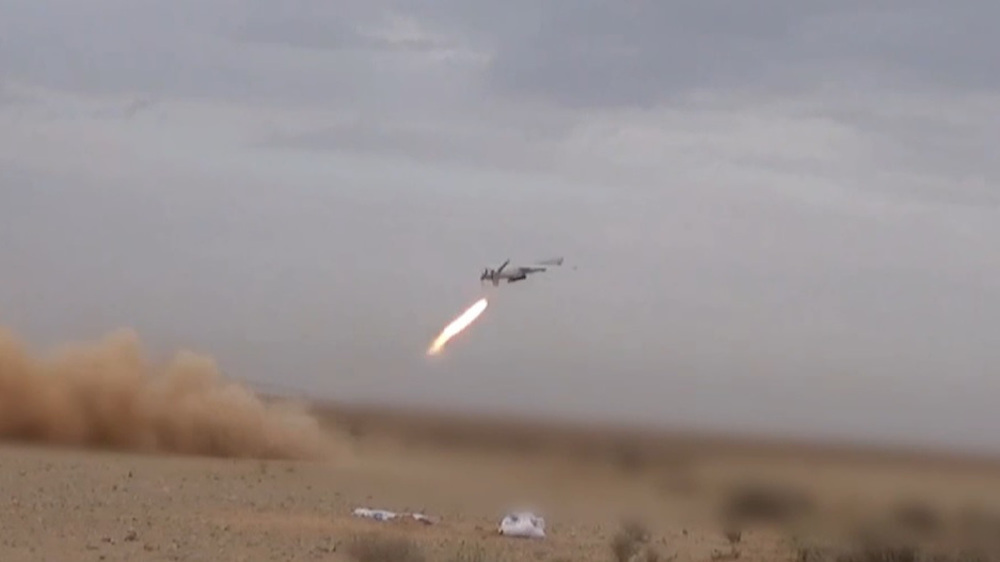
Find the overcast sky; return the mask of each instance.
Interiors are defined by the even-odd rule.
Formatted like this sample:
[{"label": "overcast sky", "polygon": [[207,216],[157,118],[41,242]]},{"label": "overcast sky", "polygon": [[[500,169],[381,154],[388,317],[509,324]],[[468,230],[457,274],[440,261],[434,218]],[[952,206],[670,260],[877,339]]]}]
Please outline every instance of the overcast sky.
[{"label": "overcast sky", "polygon": [[[529,1],[127,0],[0,2],[0,320],[40,346],[133,326],[156,354],[182,346],[212,354],[231,375],[329,397],[535,412],[701,427],[988,447],[999,452],[1000,382],[1000,162],[992,158],[1000,140],[1000,4],[981,0],[947,3],[926,0],[813,2]],[[479,272],[510,257],[517,263],[564,254],[564,267],[497,290],[481,321],[431,361],[423,353],[440,328],[480,295]]]}]

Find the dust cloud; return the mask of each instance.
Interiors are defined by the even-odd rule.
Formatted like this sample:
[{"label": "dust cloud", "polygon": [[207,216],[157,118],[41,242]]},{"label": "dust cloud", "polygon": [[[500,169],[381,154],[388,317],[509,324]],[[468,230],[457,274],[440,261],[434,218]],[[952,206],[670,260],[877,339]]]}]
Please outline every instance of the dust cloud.
[{"label": "dust cloud", "polygon": [[48,356],[35,356],[13,332],[0,325],[0,440],[78,447],[145,452],[270,459],[329,459],[336,449],[332,438],[306,409],[291,403],[269,403],[244,386],[224,378],[212,358],[181,350],[167,364],[156,368],[145,356],[138,337],[132,330],[117,330],[96,341],[62,346]]}]

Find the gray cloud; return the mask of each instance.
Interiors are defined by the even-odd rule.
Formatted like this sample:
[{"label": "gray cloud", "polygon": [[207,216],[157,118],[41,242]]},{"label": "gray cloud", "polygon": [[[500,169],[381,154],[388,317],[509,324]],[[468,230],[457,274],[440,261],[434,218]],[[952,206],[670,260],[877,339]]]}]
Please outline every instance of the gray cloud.
[{"label": "gray cloud", "polygon": [[[64,0],[0,4],[0,259],[10,268],[0,293],[3,320],[46,342],[129,323],[162,347],[182,342],[216,353],[225,368],[253,378],[349,397],[407,400],[622,417],[655,411],[655,421],[945,441],[997,447],[973,432],[998,421],[991,406],[1000,301],[994,245],[1000,237],[1000,170],[991,155],[1000,138],[1000,104],[992,30],[999,8],[985,2],[815,5],[769,1],[726,6],[656,2],[368,2],[185,0],[154,6],[105,0],[82,5]],[[480,293],[474,275],[501,259],[527,260],[559,253],[575,266],[496,293],[488,315],[443,361],[427,363],[421,353],[440,326]]]},{"label": "gray cloud", "polygon": [[[262,92],[277,79],[304,79],[308,69],[300,62],[281,74],[274,54],[247,62],[231,42],[273,44],[339,52],[331,73],[361,70],[350,63],[361,52],[390,50],[419,52],[465,48],[490,51],[494,57],[485,78],[508,94],[540,95],[561,103],[591,105],[651,104],[690,89],[807,86],[821,80],[851,79],[852,73],[934,87],[991,89],[996,86],[991,27],[1000,9],[985,1],[964,2],[944,11],[933,1],[897,2],[879,8],[865,2],[845,2],[827,7],[774,1],[717,8],[665,2],[618,2],[595,0],[563,5],[522,2],[494,6],[478,2],[425,2],[339,3],[336,8],[315,0],[299,0],[276,5],[257,2],[178,2],[158,8],[103,1],[83,9],[63,0],[50,0],[6,10],[0,58],[12,72],[33,75],[57,86],[96,89],[125,87],[192,92],[242,87],[249,93]],[[407,27],[408,19],[422,27],[419,33]]]},{"label": "gray cloud", "polygon": [[995,87],[997,61],[991,54],[992,32],[986,23],[998,15],[996,6],[985,2],[966,2],[944,13],[937,4],[926,2],[896,2],[892,9],[863,2],[844,2],[826,7],[809,4],[770,2],[710,7],[659,2],[620,3],[595,0],[558,9],[535,4],[534,17],[526,15],[521,37],[509,36],[490,75],[495,84],[511,92],[544,96],[564,103],[597,106],[632,104],[648,105],[693,89],[732,88],[768,91],[805,88],[818,82],[866,77],[936,87]]}]

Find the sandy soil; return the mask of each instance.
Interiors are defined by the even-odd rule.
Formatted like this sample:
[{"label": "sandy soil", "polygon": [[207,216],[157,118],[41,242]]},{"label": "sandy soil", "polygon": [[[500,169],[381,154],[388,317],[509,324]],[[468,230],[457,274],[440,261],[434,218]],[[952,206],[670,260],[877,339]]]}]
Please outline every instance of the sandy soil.
[{"label": "sandy soil", "polygon": [[[661,560],[803,560],[801,547],[821,539],[843,541],[874,530],[898,532],[910,545],[931,542],[954,549],[1000,539],[1000,462],[668,434],[637,433],[597,427],[567,427],[319,404],[306,409],[265,399],[220,375],[210,358],[182,352],[161,368],[146,360],[134,334],[125,331],[42,355],[32,352],[9,332],[0,331],[0,502],[0,561],[151,560],[349,560],[353,541],[375,532],[383,545],[391,536],[410,539],[429,561],[485,562],[489,560],[615,561],[612,545],[624,521],[639,521],[649,532],[640,549],[659,551]],[[506,509],[532,507],[547,518],[546,540],[510,539],[495,532]],[[356,506],[421,512],[439,519],[434,525],[364,520],[351,516]],[[420,562],[413,555],[364,559],[357,562]],[[455,557],[470,546],[482,547],[483,556]],[[741,529],[730,541],[725,530]]]},{"label": "sandy soil", "polygon": [[[766,447],[708,444],[697,439],[643,437],[630,456],[621,445],[595,432],[590,450],[584,450],[585,436],[578,436],[572,448],[568,436],[551,429],[536,449],[525,450],[517,441],[499,439],[516,431],[500,426],[457,426],[482,435],[478,443],[439,433],[427,417],[326,412],[326,426],[349,427],[350,434],[336,433],[342,445],[338,456],[325,460],[260,460],[8,445],[0,449],[0,497],[7,505],[0,516],[0,560],[348,560],[346,545],[356,536],[372,531],[413,538],[432,560],[449,560],[464,543],[478,543],[496,560],[614,560],[609,544],[624,517],[637,517],[650,527],[652,542],[666,557],[677,555],[677,560],[713,560],[739,553],[741,560],[793,560],[789,529],[763,525],[745,530],[738,545],[729,545],[716,510],[741,486],[753,481],[804,494],[830,519],[883,513],[897,501],[924,501],[939,513],[974,506],[993,508],[1000,505],[1000,470],[986,462],[940,461]],[[549,537],[544,541],[508,539],[496,535],[496,524],[506,508],[532,506],[547,517]],[[441,519],[435,524],[373,522],[353,517],[350,512],[357,506],[421,512]],[[666,458],[672,443],[678,454]]]}]

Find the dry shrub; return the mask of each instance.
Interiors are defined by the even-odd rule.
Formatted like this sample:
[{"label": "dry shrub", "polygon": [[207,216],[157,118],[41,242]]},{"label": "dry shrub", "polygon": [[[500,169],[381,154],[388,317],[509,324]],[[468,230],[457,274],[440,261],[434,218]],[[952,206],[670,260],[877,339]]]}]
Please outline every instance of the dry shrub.
[{"label": "dry shrub", "polygon": [[615,465],[622,471],[628,474],[635,474],[645,469],[648,463],[648,459],[641,448],[635,445],[626,443],[619,443],[614,446],[612,453]]},{"label": "dry shrub", "polygon": [[932,506],[914,500],[897,503],[892,509],[892,516],[896,524],[906,531],[925,537],[935,534],[943,529],[944,523],[941,516]]},{"label": "dry shrub", "polygon": [[807,544],[809,545],[800,545],[795,548],[795,562],[826,562],[836,560],[835,554],[828,548],[817,545]]},{"label": "dry shrub", "polygon": [[427,557],[415,542],[407,538],[371,533],[353,537],[347,548],[347,556],[355,562],[427,562]]},{"label": "dry shrub", "polygon": [[723,520],[730,524],[741,526],[748,523],[764,523],[785,524],[796,522],[813,511],[813,502],[805,492],[786,486],[755,482],[742,484],[731,490],[723,505]]},{"label": "dry shrub", "polygon": [[612,539],[610,546],[615,562],[658,562],[666,560],[654,546],[650,544],[651,534],[646,525],[636,520],[627,520],[622,522],[619,530]]}]

